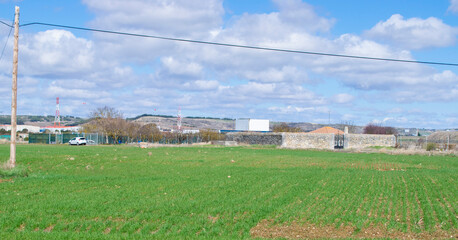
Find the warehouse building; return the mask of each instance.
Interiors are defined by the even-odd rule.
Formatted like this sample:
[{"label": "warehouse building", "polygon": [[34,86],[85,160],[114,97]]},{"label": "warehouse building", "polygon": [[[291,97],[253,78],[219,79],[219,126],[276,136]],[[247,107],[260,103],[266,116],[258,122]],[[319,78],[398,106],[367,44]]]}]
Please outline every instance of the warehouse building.
[{"label": "warehouse building", "polygon": [[235,125],[235,130],[238,131],[249,131],[266,132],[270,131],[269,126],[270,122],[268,121],[270,120],[258,119],[240,118],[242,119],[237,119]]},{"label": "warehouse building", "polygon": [[[25,125],[17,125],[16,131],[19,132],[21,132],[27,129],[27,132],[34,133],[38,133],[40,132],[40,128],[39,126]],[[6,131],[11,131],[11,125],[0,125],[0,129],[4,129]]]}]

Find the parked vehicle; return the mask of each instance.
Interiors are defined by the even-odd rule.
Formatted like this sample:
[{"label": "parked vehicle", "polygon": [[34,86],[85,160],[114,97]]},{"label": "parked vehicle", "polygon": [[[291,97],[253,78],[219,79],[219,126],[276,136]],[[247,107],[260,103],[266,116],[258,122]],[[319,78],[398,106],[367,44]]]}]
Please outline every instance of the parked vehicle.
[{"label": "parked vehicle", "polygon": [[85,145],[87,144],[87,140],[83,137],[76,137],[74,138],[69,141],[69,145]]}]

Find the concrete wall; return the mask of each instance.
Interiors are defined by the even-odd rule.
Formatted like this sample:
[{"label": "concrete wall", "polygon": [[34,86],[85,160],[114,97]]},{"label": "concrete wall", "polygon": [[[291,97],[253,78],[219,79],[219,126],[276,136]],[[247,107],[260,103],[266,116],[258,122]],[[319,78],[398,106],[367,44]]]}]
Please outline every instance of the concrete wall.
[{"label": "concrete wall", "polygon": [[281,146],[285,148],[313,149],[334,149],[334,134],[330,134],[308,133],[283,133],[283,142]]},{"label": "concrete wall", "polygon": [[345,149],[352,148],[356,149],[361,148],[363,148],[373,146],[377,146],[394,147],[396,144],[396,139],[394,135],[385,135],[363,134],[345,134]]},{"label": "concrete wall", "polygon": [[227,133],[226,136],[226,141],[235,141],[238,143],[250,144],[269,145],[282,145],[282,134],[280,133],[268,133],[246,132],[233,132],[231,133]]}]

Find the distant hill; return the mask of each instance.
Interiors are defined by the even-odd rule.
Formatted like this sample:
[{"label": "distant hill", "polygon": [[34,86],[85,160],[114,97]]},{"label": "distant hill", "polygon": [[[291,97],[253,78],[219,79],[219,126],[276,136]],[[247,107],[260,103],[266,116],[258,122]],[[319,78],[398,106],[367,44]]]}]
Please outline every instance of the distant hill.
[{"label": "distant hill", "polygon": [[[235,130],[235,119],[224,118],[189,116],[182,118],[182,123],[183,129],[201,129],[224,130]],[[176,129],[177,121],[177,117],[169,115],[159,115],[143,114],[132,118],[127,118],[127,120],[143,124],[153,123],[163,129]],[[17,120],[18,124],[22,124],[43,127],[53,125],[54,121],[54,116],[50,115],[46,116],[30,115],[18,115]],[[61,116],[61,124],[64,126],[72,126],[81,125],[89,121],[89,119],[85,118],[69,116]],[[285,123],[291,127],[298,127],[306,132],[311,131],[329,125],[319,124],[299,122],[300,123]],[[10,124],[11,119],[10,115],[0,115],[0,124]],[[328,126],[343,130],[343,126],[336,124],[332,124]],[[270,121],[270,130],[276,125],[284,122],[274,122]],[[362,127],[357,127],[358,132],[362,132]]]},{"label": "distant hill", "polygon": [[[50,115],[46,116],[30,115],[18,115],[17,118],[17,124],[22,125],[27,125],[38,126],[42,127],[51,125],[54,123],[54,119],[55,117]],[[80,125],[86,122],[86,119],[80,117],[68,116],[61,116],[61,125],[66,126],[71,126]],[[0,125],[7,125],[11,124],[11,116],[9,115],[0,115]]]},{"label": "distant hill", "polygon": [[[195,117],[182,117],[182,123],[183,129],[206,129],[219,130],[223,129],[227,130],[231,130],[235,129],[235,120],[231,119],[206,118]],[[135,122],[142,124],[146,124],[153,123],[163,129],[176,129],[177,123],[177,118],[171,116],[149,115],[145,115],[140,117],[132,118],[134,123]]]},{"label": "distant hill", "polygon": [[[182,118],[182,123],[183,129],[201,129],[224,130],[235,130],[235,119],[209,117],[187,116]],[[163,129],[176,129],[177,121],[177,117],[169,115],[159,115],[144,114],[131,118],[127,118],[127,120],[143,124],[153,123],[162,128]],[[17,123],[42,127],[53,125],[54,120],[54,116],[50,115],[46,116],[30,115],[18,115],[17,119]],[[287,125],[294,128],[300,128],[305,132],[309,132],[325,126],[329,126],[344,131],[346,124],[322,124],[302,122],[286,122]],[[85,118],[70,116],[61,116],[61,124],[64,126],[76,126],[81,125],[89,121],[89,119]],[[351,124],[347,125],[350,133],[363,133],[364,126],[356,126]],[[10,124],[10,115],[0,115],[0,125]],[[406,134],[406,128],[396,128],[399,134]],[[270,124],[270,130],[276,125],[284,123],[271,121]],[[409,133],[411,134],[416,132],[417,128],[409,128]],[[430,129],[431,134],[437,130]]]},{"label": "distant hill", "polygon": [[[220,118],[202,117],[182,117],[182,123],[183,129],[201,129],[224,130],[235,130],[235,119]],[[176,129],[177,120],[177,116],[149,115],[145,114],[132,118],[127,119],[141,124],[153,123],[160,127],[164,129]],[[341,124],[333,124],[329,125],[325,124],[303,123],[305,122],[294,123],[288,122],[287,125],[291,127],[297,127],[301,128],[304,132],[308,132],[326,126],[330,126],[339,129],[343,131],[345,126]],[[363,127],[357,126],[350,126],[350,133],[362,133]],[[273,129],[274,126],[284,122],[274,122],[270,121],[270,129]]]}]

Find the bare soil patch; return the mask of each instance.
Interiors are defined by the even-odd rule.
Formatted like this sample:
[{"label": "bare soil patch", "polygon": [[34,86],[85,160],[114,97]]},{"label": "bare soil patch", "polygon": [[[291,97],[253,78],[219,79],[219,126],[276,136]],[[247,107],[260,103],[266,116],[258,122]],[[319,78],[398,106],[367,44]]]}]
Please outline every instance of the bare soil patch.
[{"label": "bare soil patch", "polygon": [[271,220],[263,220],[250,230],[250,233],[253,238],[269,238],[273,239],[277,238],[298,239],[313,239],[328,238],[332,239],[351,238],[380,238],[403,239],[449,239],[458,238],[458,233],[457,229],[453,229],[449,232],[439,229],[433,232],[419,232],[421,233],[404,232],[393,230],[389,230],[383,227],[370,227],[362,229],[358,231],[355,227],[349,226],[342,226],[338,228],[329,225],[321,226],[307,223],[305,224],[294,222],[288,224],[278,225],[274,225]]},{"label": "bare soil patch", "polygon": [[204,142],[200,143],[186,144],[164,144],[154,143],[143,142],[139,143],[136,143],[131,145],[137,146],[141,148],[151,148],[170,147],[193,147],[198,146],[211,145],[211,143]]},{"label": "bare soil patch", "polygon": [[6,182],[10,182],[14,179],[1,179],[0,177],[0,183]]},{"label": "bare soil patch", "polygon": [[410,149],[396,148],[390,149],[382,148],[378,149],[372,148],[365,148],[363,149],[352,149],[338,150],[334,150],[337,152],[341,152],[362,153],[383,153],[391,155],[417,155],[438,156],[451,155],[458,156],[458,150],[454,150],[444,151],[441,150],[427,151],[424,149],[420,149],[414,148]]}]

